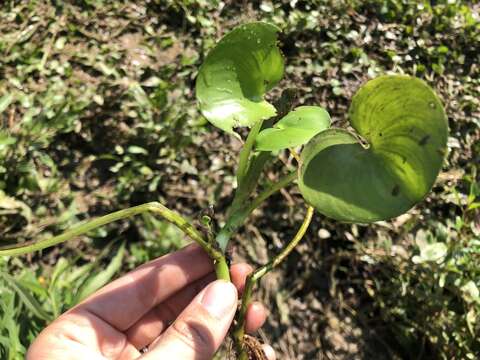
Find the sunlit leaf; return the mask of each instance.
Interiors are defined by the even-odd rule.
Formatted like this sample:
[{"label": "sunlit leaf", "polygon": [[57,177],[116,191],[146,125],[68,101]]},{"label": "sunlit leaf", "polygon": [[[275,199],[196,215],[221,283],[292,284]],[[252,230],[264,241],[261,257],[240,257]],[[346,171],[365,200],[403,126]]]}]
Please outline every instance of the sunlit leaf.
[{"label": "sunlit leaf", "polygon": [[414,204],[422,200],[433,184],[441,168],[445,153],[448,133],[447,120],[442,104],[429,86],[419,79],[403,76],[381,76],[363,86],[354,97],[349,112],[351,125],[368,144],[364,144],[356,135],[345,130],[329,129],[319,134],[308,143],[302,153],[302,163],[300,173],[299,185],[304,198],[322,213],[337,220],[352,222],[370,222],[395,217],[410,209]]},{"label": "sunlit leaf", "polygon": [[196,93],[202,113],[213,125],[229,133],[234,133],[233,128],[245,126],[250,127],[257,122],[263,119],[268,119],[276,114],[276,109],[263,98],[265,93],[278,83],[283,75],[284,65],[283,58],[277,45],[277,33],[279,29],[273,25],[261,22],[254,22],[237,27],[220,40],[213,50],[209,53],[198,74],[196,85]]},{"label": "sunlit leaf", "polygon": [[139,146],[133,145],[132,145],[127,148],[127,151],[132,154],[142,154],[147,155],[148,153],[149,152],[145,149]]},{"label": "sunlit leaf", "polygon": [[1,113],[15,100],[15,96],[14,93],[9,93],[1,97],[0,98],[0,113]]},{"label": "sunlit leaf", "polygon": [[314,106],[299,106],[276,123],[273,128],[267,128],[259,133],[256,140],[256,149],[264,151],[273,151],[302,145],[306,143],[317,134],[330,126],[330,117],[327,111],[320,107]]},{"label": "sunlit leaf", "polygon": [[32,214],[31,209],[23,202],[12,197],[8,196],[2,191],[0,189],[0,214],[11,214],[20,213],[27,221],[31,221]]},{"label": "sunlit leaf", "polygon": [[428,244],[424,245],[420,250],[420,255],[412,256],[412,261],[417,264],[428,262],[434,262],[441,263],[444,259],[447,254],[448,249],[446,245],[441,242],[436,242],[438,243]]},{"label": "sunlit leaf", "polygon": [[461,287],[461,291],[462,291],[464,295],[464,299],[468,302],[478,302],[480,305],[480,292],[477,286],[474,282],[470,280],[465,284]]},{"label": "sunlit leaf", "polygon": [[15,144],[16,142],[16,138],[11,136],[5,132],[4,131],[0,131],[0,150],[2,150],[10,145]]}]

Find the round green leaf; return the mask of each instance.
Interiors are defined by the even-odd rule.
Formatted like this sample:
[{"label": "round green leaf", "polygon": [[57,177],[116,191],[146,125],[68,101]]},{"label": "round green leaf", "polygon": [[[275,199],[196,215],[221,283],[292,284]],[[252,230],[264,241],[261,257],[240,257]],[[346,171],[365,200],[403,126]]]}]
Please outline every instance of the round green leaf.
[{"label": "round green leaf", "polygon": [[277,33],[279,29],[273,25],[261,22],[254,22],[237,27],[225,36],[221,40],[209,54],[200,69],[196,83],[196,93],[202,114],[215,126],[229,133],[234,133],[233,128],[244,126],[250,127],[260,120],[269,118],[276,115],[275,107],[263,99],[264,94],[274,86],[283,76],[284,65],[283,58],[277,44]]},{"label": "round green leaf", "polygon": [[302,153],[302,164],[300,169],[299,186],[304,198],[322,213],[337,220],[352,222],[369,222],[392,218],[401,214],[423,199],[433,184],[441,168],[446,148],[448,133],[447,119],[441,103],[429,86],[419,79],[396,75],[380,77],[369,82],[361,88],[353,98],[349,113],[352,127],[366,140],[367,146],[355,135],[345,130],[329,129],[319,134],[308,143]]},{"label": "round green leaf", "polygon": [[257,135],[256,142],[256,149],[263,151],[274,151],[302,145],[306,143],[313,137],[320,132],[326,129],[330,126],[331,120],[327,111],[320,107],[314,106],[299,106],[276,123],[273,128],[268,128],[262,131]]}]

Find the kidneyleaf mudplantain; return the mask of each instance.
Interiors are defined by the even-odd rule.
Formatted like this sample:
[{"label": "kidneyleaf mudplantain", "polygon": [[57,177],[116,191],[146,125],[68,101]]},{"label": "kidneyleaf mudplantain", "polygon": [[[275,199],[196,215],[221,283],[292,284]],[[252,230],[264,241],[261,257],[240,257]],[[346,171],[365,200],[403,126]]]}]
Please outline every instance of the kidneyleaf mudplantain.
[{"label": "kidneyleaf mudplantain", "polygon": [[330,126],[331,120],[327,111],[320,107],[314,106],[300,106],[289,113],[275,124],[273,128],[268,128],[261,131],[256,138],[256,146],[257,150],[266,151],[273,151],[302,145],[306,143],[317,134]]},{"label": "kidneyleaf mudplantain", "polygon": [[234,133],[234,128],[245,126],[250,127],[259,121],[276,115],[276,111],[273,105],[264,100],[264,94],[278,83],[283,76],[284,66],[283,58],[277,44],[277,34],[279,30],[276,26],[262,22],[255,22],[239,26],[224,36],[209,54],[200,69],[196,83],[196,94],[202,114],[215,126],[229,133]]},{"label": "kidneyleaf mudplantain", "polygon": [[349,131],[337,129],[329,129],[319,134],[308,143],[302,153],[302,164],[300,169],[299,186],[304,198],[322,213],[337,220],[352,222],[370,222],[395,217],[406,211],[423,198],[432,186],[441,168],[446,149],[448,133],[447,119],[442,104],[429,86],[419,79],[396,75],[378,77],[364,85],[353,98],[349,113],[351,125],[367,143]]}]

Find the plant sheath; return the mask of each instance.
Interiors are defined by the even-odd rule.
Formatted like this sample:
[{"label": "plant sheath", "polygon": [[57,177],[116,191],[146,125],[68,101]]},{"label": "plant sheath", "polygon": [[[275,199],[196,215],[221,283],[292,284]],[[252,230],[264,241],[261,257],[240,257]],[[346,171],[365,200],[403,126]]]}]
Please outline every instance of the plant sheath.
[{"label": "plant sheath", "polygon": [[250,156],[251,151],[255,142],[257,136],[263,124],[263,120],[257,122],[252,128],[249,133],[242,149],[239,156],[239,163],[237,171],[237,183],[240,185],[242,182],[244,177],[248,171]]}]

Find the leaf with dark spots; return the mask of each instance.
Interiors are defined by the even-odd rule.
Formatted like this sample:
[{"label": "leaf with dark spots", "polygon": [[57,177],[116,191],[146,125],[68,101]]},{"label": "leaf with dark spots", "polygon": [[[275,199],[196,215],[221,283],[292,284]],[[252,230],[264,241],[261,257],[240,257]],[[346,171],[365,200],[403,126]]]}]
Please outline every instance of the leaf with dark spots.
[{"label": "leaf with dark spots", "polygon": [[430,138],[430,135],[426,135],[419,141],[419,145],[421,146],[425,146],[428,142]]},{"label": "leaf with dark spots", "polygon": [[[420,79],[398,75],[389,75],[377,78],[362,86],[353,98],[349,111],[350,123],[356,134],[340,129],[326,129],[310,140],[302,151],[299,181],[299,188],[304,198],[320,212],[325,215],[341,221],[365,223],[393,218],[405,212],[424,198],[434,182],[443,163],[443,155],[435,151],[446,146],[448,135],[447,118],[440,101],[431,88]],[[367,134],[374,134],[368,137],[368,144],[363,144],[362,139]],[[428,105],[435,102],[435,109]],[[397,87],[401,90],[391,91]]]},{"label": "leaf with dark spots", "polygon": [[400,188],[398,184],[396,184],[393,188],[391,192],[392,196],[398,196],[400,191]]}]

